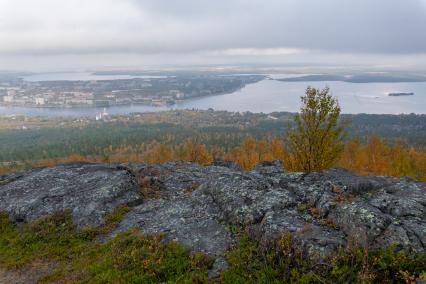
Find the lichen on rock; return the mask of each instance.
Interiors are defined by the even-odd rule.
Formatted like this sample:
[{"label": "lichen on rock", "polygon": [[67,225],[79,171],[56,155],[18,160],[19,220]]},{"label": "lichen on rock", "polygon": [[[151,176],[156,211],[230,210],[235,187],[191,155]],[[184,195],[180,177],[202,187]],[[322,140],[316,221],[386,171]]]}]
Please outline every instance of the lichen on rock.
[{"label": "lichen on rock", "polygon": [[[138,228],[145,233],[163,233],[166,240],[176,240],[195,252],[200,251],[217,257],[222,264],[224,253],[234,246],[238,241],[231,228],[236,227],[247,232],[250,236],[264,246],[288,232],[292,234],[296,243],[313,256],[324,257],[343,247],[359,245],[371,248],[385,247],[393,244],[409,252],[425,252],[426,238],[426,184],[405,178],[381,177],[361,177],[340,169],[334,169],[319,173],[292,173],[283,171],[280,162],[263,162],[249,172],[243,172],[232,164],[222,162],[206,167],[194,163],[179,161],[156,165],[134,165],[130,167],[87,164],[73,164],[34,170],[15,175],[1,177],[1,181],[9,181],[0,186],[0,211],[7,211],[14,222],[25,222],[66,209],[71,210],[74,222],[79,226],[97,226],[102,224],[104,216],[118,206],[125,204],[130,206],[129,211],[109,237],[132,228]],[[142,198],[138,181],[157,193],[148,198]]]}]

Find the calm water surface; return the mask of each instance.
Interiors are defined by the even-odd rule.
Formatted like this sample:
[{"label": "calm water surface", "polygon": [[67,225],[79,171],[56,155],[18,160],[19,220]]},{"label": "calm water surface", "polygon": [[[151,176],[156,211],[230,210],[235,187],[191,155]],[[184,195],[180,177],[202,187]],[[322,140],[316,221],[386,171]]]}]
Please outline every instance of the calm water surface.
[{"label": "calm water surface", "polygon": [[[205,109],[210,107],[219,110],[240,111],[263,112],[267,113],[275,111],[287,111],[296,112],[300,107],[300,98],[304,93],[307,86],[312,86],[317,88],[330,87],[333,95],[337,97],[344,113],[377,113],[381,114],[386,113],[390,114],[411,113],[426,113],[426,82],[418,83],[358,83],[336,82],[284,82],[269,80],[265,80],[258,83],[250,85],[232,94],[204,98],[200,98],[188,101],[183,104],[185,108],[196,108]],[[414,92],[415,96],[409,96],[391,97],[387,94],[393,92]]]},{"label": "calm water surface", "polygon": [[[140,105],[108,107],[107,112],[111,114],[126,114],[134,112],[144,112],[161,111],[173,109],[205,109],[212,108],[216,110],[261,112],[268,113],[276,111],[285,111],[296,112],[300,106],[300,98],[308,85],[319,88],[327,86],[331,88],[333,95],[337,97],[344,113],[365,113],[390,114],[413,113],[426,114],[426,82],[418,83],[358,83],[336,82],[283,82],[271,80],[264,80],[257,83],[249,85],[242,89],[231,94],[222,95],[191,99],[170,107],[155,107]],[[80,116],[93,117],[103,109],[90,108],[56,109],[11,107],[0,107],[0,114],[25,114],[31,116]],[[389,97],[387,94],[393,92],[414,92],[415,96]]]}]

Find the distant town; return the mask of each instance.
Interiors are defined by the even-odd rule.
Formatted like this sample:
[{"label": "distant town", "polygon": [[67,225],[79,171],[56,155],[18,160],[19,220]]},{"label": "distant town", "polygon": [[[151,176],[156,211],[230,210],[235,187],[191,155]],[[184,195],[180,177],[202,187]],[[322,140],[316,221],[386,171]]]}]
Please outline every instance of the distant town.
[{"label": "distant town", "polygon": [[181,100],[198,97],[230,93],[237,91],[247,85],[265,79],[263,75],[201,75],[199,76],[170,76],[147,78],[119,79],[115,80],[71,81],[49,81],[31,82],[20,79],[13,79],[0,81],[0,105],[6,106],[64,108],[81,107],[106,107],[120,105],[142,104],[153,106],[162,106],[175,104]]}]

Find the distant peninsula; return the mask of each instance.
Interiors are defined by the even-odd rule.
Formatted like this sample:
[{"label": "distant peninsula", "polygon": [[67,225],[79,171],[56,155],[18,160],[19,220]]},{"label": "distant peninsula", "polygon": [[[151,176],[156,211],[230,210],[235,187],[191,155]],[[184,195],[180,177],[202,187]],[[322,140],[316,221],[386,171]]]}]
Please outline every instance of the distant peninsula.
[{"label": "distant peninsula", "polygon": [[381,74],[373,73],[364,73],[366,74],[342,75],[325,74],[307,75],[303,76],[286,78],[277,79],[275,80],[286,82],[307,82],[330,81],[337,81],[353,83],[387,83],[410,82],[426,82],[426,76],[423,76],[415,74],[397,74],[379,73]]}]

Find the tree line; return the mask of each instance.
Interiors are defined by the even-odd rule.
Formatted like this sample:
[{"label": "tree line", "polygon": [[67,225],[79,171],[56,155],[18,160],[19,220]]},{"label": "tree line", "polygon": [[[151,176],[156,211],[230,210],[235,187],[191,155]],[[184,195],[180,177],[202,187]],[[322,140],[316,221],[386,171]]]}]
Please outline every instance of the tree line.
[{"label": "tree line", "polygon": [[[177,145],[160,143],[156,141],[135,145],[124,145],[117,147],[107,147],[101,150],[102,154],[96,155],[83,155],[77,152],[62,158],[52,158],[4,164],[0,168],[0,174],[3,174],[26,168],[52,166],[57,164],[80,161],[106,163],[139,163],[160,164],[168,161],[179,160],[191,161],[204,165],[210,165],[216,160],[234,161],[244,170],[252,170],[258,162],[263,161],[282,160],[285,171],[298,171],[290,161],[291,157],[287,151],[282,138],[262,139],[257,139],[253,137],[248,137],[239,145],[229,150],[219,145],[208,146],[190,139]],[[341,167],[362,175],[409,176],[426,182],[426,151],[420,150],[403,143],[393,143],[377,136],[371,136],[365,143],[356,138],[345,143],[340,158],[331,166]]]}]

